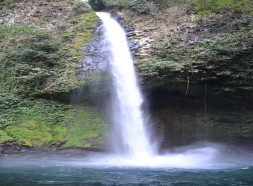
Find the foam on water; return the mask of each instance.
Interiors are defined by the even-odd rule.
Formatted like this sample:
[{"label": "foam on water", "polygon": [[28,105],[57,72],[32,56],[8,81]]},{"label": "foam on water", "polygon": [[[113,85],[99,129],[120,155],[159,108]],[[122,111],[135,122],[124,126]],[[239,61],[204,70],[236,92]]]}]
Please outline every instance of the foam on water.
[{"label": "foam on water", "polygon": [[126,157],[119,154],[97,153],[86,157],[79,155],[51,153],[25,153],[10,155],[0,158],[0,167],[31,167],[70,167],[105,168],[113,167],[118,168],[133,168],[166,169],[221,169],[237,169],[239,168],[246,169],[253,166],[253,153],[239,148],[237,148],[208,143],[209,144],[201,144],[174,149],[174,152],[167,152],[163,154],[150,157],[137,158],[135,157]]}]

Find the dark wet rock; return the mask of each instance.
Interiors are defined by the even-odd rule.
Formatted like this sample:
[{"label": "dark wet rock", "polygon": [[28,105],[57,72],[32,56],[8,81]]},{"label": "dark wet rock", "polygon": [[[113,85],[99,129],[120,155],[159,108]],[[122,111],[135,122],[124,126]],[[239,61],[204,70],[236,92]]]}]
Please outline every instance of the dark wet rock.
[{"label": "dark wet rock", "polygon": [[0,143],[0,154],[7,154],[21,152],[25,152],[30,148],[25,147],[20,145],[14,141],[6,141],[8,142]]},{"label": "dark wet rock", "polygon": [[[100,71],[105,72],[107,71],[109,67],[108,66],[109,62],[105,60],[109,58],[105,57],[111,52],[107,49],[106,45],[109,43],[105,43],[103,39],[103,30],[102,23],[100,22],[95,26],[97,27],[96,34],[96,38],[91,41],[88,45],[83,61],[80,66],[80,71],[84,73],[84,75],[87,75],[95,71]],[[132,27],[125,24],[124,20],[119,13],[112,13],[112,15],[124,28],[126,32],[126,34],[128,38],[128,42],[132,55],[136,56],[139,55],[140,44],[140,40],[133,40],[132,37],[136,35],[136,33]],[[82,79],[81,75],[78,79]],[[78,73],[81,74],[83,73]]]},{"label": "dark wet rock", "polygon": [[96,34],[96,38],[94,39],[88,44],[86,52],[83,60],[80,66],[80,71],[84,72],[79,74],[81,74],[86,75],[97,70],[102,71],[107,71],[108,69],[108,62],[104,59],[106,59],[105,56],[108,55],[108,51],[105,48],[106,43],[103,42],[102,34],[103,34],[101,22],[100,22],[95,26],[97,27]]},{"label": "dark wet rock", "polygon": [[2,156],[6,156],[14,154],[25,155],[31,155],[34,157],[53,156],[60,156],[64,157],[73,156],[84,156],[91,155],[95,153],[101,152],[105,152],[105,150],[104,149],[96,148],[74,148],[76,147],[71,148],[67,148],[47,147],[37,147],[29,148],[16,144],[18,143],[12,142],[8,142],[10,143],[0,143],[0,157]]},{"label": "dark wet rock", "polygon": [[135,28],[130,24],[128,24],[128,21],[130,20],[126,20],[124,16],[121,12],[113,11],[111,11],[111,14],[114,19],[117,20],[124,29],[125,30],[128,41],[128,44],[132,55],[134,56],[138,56],[139,54],[140,46],[140,42],[139,38],[133,39],[136,35],[137,36]]}]

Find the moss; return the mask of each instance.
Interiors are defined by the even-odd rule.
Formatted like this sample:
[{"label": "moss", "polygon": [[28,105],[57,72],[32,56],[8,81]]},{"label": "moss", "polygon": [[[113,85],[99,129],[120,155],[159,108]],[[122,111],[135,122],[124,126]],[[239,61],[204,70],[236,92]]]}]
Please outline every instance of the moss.
[{"label": "moss", "polygon": [[8,135],[5,131],[1,130],[0,131],[0,143],[8,141],[10,141],[15,140],[13,138]]},{"label": "moss", "polygon": [[252,11],[253,7],[253,5],[251,0],[194,0],[193,2],[197,5],[196,10],[197,13],[202,14],[207,14],[221,12],[229,11],[234,12]]},{"label": "moss", "polygon": [[51,131],[52,136],[52,140],[49,142],[53,145],[60,146],[66,142],[67,140],[67,127],[63,126],[61,126],[57,125],[53,127]]},{"label": "moss", "polygon": [[74,110],[70,110],[65,113],[68,118],[67,122],[69,123],[67,136],[68,140],[64,146],[65,147],[89,147],[100,146],[101,144],[104,140],[104,118],[100,115],[96,111],[84,106],[79,106]]},{"label": "moss", "polygon": [[22,99],[14,95],[10,96],[3,95],[0,99],[1,104],[0,111],[1,109],[0,118],[0,140],[5,141],[12,140],[17,142],[21,145],[32,147],[51,146],[78,147],[92,147],[101,145],[104,139],[103,137],[104,129],[104,117],[99,111],[89,106],[74,106],[46,100],[36,100]]},{"label": "moss", "polygon": [[85,84],[85,81],[81,81],[77,78],[77,74],[79,70],[79,65],[83,58],[86,48],[88,44],[95,36],[94,31],[95,33],[95,24],[98,20],[98,18],[95,13],[96,12],[90,11],[86,11],[88,12],[83,12],[74,18],[76,23],[76,27],[70,32],[66,32],[62,35],[65,41],[63,45],[61,46],[60,53],[62,53],[65,58],[63,65],[57,75],[51,80],[55,86],[51,86],[45,90],[42,91],[42,93],[53,94],[59,92],[67,92],[73,89],[75,89]]},{"label": "moss", "polygon": [[[100,112],[95,110],[88,106],[74,108],[74,106],[53,101],[37,98],[44,94],[51,95],[56,98],[58,93],[68,92],[85,84],[86,81],[77,79],[77,74],[80,69],[80,63],[82,60],[88,43],[96,36],[94,34],[95,28],[94,24],[99,20],[88,4],[78,0],[69,0],[62,2],[56,2],[50,1],[43,3],[43,7],[41,7],[41,2],[34,2],[28,1],[19,3],[12,9],[5,7],[6,14],[15,14],[19,15],[16,10],[31,11],[25,7],[30,7],[31,3],[39,10],[34,14],[32,13],[29,18],[25,15],[20,15],[23,19],[28,21],[18,20],[19,25],[6,23],[0,24],[0,59],[1,63],[0,70],[0,141],[12,140],[17,142],[21,145],[36,147],[47,146],[63,146],[64,143],[67,146],[86,147],[100,144],[102,139],[101,135],[103,128],[103,120]],[[54,10],[57,5],[57,17],[55,17]],[[49,16],[42,16],[47,13]],[[96,121],[95,117],[100,118]],[[45,5],[46,9],[42,9]]]},{"label": "moss", "polygon": [[89,41],[91,41],[92,38],[94,38],[94,24],[98,21],[98,17],[96,15],[93,11],[90,11],[90,12],[80,15],[79,20],[80,18],[80,22],[78,26],[77,27],[78,31],[75,35],[75,37],[72,42],[70,51],[69,56],[73,56],[72,61],[73,62],[79,63],[82,58],[84,54],[84,48]]},{"label": "moss", "polygon": [[52,139],[52,135],[50,130],[46,124],[42,122],[34,120],[29,120],[25,122],[23,122],[17,126],[10,126],[5,128],[5,131],[11,136],[20,144],[22,145],[32,147],[30,146],[36,147],[40,147],[44,145],[49,143]]}]

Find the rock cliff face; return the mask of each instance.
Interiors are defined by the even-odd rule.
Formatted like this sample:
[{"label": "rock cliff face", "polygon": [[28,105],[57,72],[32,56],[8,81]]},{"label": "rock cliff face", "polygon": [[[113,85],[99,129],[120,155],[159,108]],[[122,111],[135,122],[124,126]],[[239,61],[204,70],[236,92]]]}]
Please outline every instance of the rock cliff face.
[{"label": "rock cliff face", "polygon": [[203,140],[222,142],[240,143],[242,141],[249,141],[253,139],[252,106],[252,90],[253,68],[252,64],[253,55],[252,14],[246,13],[231,13],[215,14],[204,16],[200,16],[196,14],[192,6],[179,4],[175,4],[155,15],[143,14],[127,9],[121,9],[113,8],[108,10],[118,15],[123,19],[124,24],[131,28],[128,35],[137,63],[136,64],[137,70],[142,83],[143,89],[150,104],[151,111],[158,135],[163,137],[163,146],[176,145],[181,144],[181,145]]},{"label": "rock cliff face", "polygon": [[192,95],[194,95],[194,85],[205,85],[217,92],[227,92],[246,91],[251,92],[252,88],[252,53],[253,49],[252,42],[252,16],[245,14],[235,14],[227,13],[204,17],[201,18],[192,11],[190,7],[172,7],[166,12],[162,12],[155,17],[148,15],[142,15],[129,10],[124,10],[119,12],[127,24],[134,28],[129,34],[129,39],[138,44],[138,52],[136,52],[136,57],[138,61],[137,66],[139,73],[144,85],[149,87],[160,86],[165,87],[173,83],[179,84],[173,88],[185,95],[185,90],[180,89],[182,85],[189,88],[189,91],[193,90]]}]

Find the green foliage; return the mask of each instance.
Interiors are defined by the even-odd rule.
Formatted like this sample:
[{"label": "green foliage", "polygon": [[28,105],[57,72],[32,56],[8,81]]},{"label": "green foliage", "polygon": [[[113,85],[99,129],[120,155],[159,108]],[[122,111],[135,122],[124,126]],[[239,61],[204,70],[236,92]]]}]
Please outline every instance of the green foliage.
[{"label": "green foliage", "polygon": [[151,2],[153,1],[142,0],[140,1],[134,0],[130,2],[130,7],[135,10],[141,13],[148,14],[156,14],[158,10],[158,9],[155,3]]},{"label": "green foliage", "polygon": [[156,4],[152,1],[148,0],[105,0],[105,1],[106,6],[114,6],[130,8],[138,12],[145,14],[156,14],[158,10],[158,8]]},{"label": "green foliage", "polygon": [[73,32],[67,32],[63,34],[63,37],[66,39],[72,38],[74,34]]},{"label": "green foliage", "polygon": [[62,34],[63,36],[64,44],[60,47],[62,47],[59,55],[63,54],[62,55],[63,64],[62,65],[60,71],[61,72],[57,71],[56,75],[50,80],[51,84],[42,91],[42,93],[52,94],[60,92],[67,92],[71,90],[79,87],[85,83],[84,81],[80,81],[77,76],[77,73],[79,69],[79,65],[83,58],[87,44],[95,37],[95,29],[94,24],[98,21],[98,17],[96,15],[94,11],[90,11],[79,15],[75,19],[76,24],[75,29],[71,32],[66,32]]},{"label": "green foliage", "polygon": [[[58,102],[43,101],[45,100],[35,101],[26,99],[22,99],[12,94],[13,95],[1,94],[4,96],[1,96],[2,107],[7,109],[3,110],[3,108],[2,110],[0,115],[3,120],[4,121],[0,127],[13,126],[19,125],[21,123],[25,121],[35,120],[36,121],[44,122],[48,124],[56,123],[57,122],[62,121],[63,117],[63,111],[68,108],[66,105],[56,103]],[[14,101],[10,101],[11,98],[15,98]]]},{"label": "green foliage", "polygon": [[0,78],[0,91],[5,91],[29,93],[43,89],[44,83],[46,79],[54,74],[53,70],[52,68],[60,63],[59,55],[57,55],[60,46],[59,42],[51,37],[51,33],[47,30],[39,29],[29,26],[18,26],[2,24],[0,26],[0,47],[4,48],[0,53],[0,59],[2,64],[0,68]]},{"label": "green foliage", "polygon": [[[27,97],[44,94],[55,94],[69,91],[75,88],[79,88],[81,84],[77,76],[79,65],[83,57],[87,43],[94,37],[94,23],[99,19],[87,4],[79,0],[75,0],[72,4],[72,10],[68,8],[67,24],[66,28],[60,27],[49,29],[41,29],[42,24],[36,27],[30,26],[23,26],[12,24],[0,24],[0,59],[1,63],[0,68],[0,142],[10,141],[15,141],[22,145],[35,147],[56,145],[57,146],[64,146],[88,147],[102,143],[103,115],[98,111],[93,109],[88,106],[82,106],[76,107],[51,101],[35,98],[28,99]],[[45,19],[55,19],[51,14]],[[55,7],[54,1],[53,6]]]},{"label": "green foliage", "polygon": [[95,11],[97,11],[101,10],[105,8],[105,2],[104,4],[103,0],[89,0],[88,2]]},{"label": "green foliage", "polygon": [[37,30],[34,28],[27,27],[25,31],[24,28],[20,29],[18,25],[17,29],[16,26],[12,26],[10,34],[12,36],[19,37],[18,43],[19,42],[17,47],[14,46],[8,54],[6,58],[11,59],[16,62],[25,63],[23,62],[33,64],[37,62],[41,62],[45,64],[47,66],[54,65],[59,58],[59,56],[57,59],[56,53],[59,49],[59,45],[60,45],[58,41],[53,39],[50,35],[50,32],[47,30]]},{"label": "green foliage", "polygon": [[75,13],[76,14],[80,14],[85,13],[89,11],[89,9],[85,3],[83,1],[79,0],[74,0],[72,7]]},{"label": "green foliage", "polygon": [[12,137],[8,136],[8,135],[5,131],[1,130],[0,130],[0,143],[8,141],[12,141],[14,139]]},{"label": "green foliage", "polygon": [[253,10],[253,4],[252,0],[194,0],[194,3],[197,5],[196,10],[196,11],[201,14],[213,13],[217,13],[226,11],[237,12],[243,12]]},{"label": "green foliage", "polygon": [[36,121],[37,120],[29,120],[31,121],[26,121],[18,126],[7,126],[5,129],[5,130],[9,135],[14,137],[17,142],[22,145],[31,147],[33,146],[40,147],[44,145],[44,144],[48,144],[51,141],[52,137],[51,133],[49,129],[45,123]]},{"label": "green foliage", "polygon": [[15,96],[14,94],[6,93],[0,93],[0,112],[4,112],[7,109],[19,106],[21,103],[22,105],[22,98],[20,97]]},{"label": "green foliage", "polygon": [[107,7],[108,6],[113,6],[124,7],[128,7],[130,4],[129,5],[130,1],[128,0],[106,0],[104,1]]},{"label": "green foliage", "polygon": [[100,144],[103,140],[104,122],[104,118],[100,112],[88,106],[80,106],[76,107],[52,101],[42,100],[35,100],[23,99],[17,96],[9,94],[0,94],[0,142],[13,140],[22,145],[29,146],[38,147],[46,145],[53,145],[69,147],[89,147]]},{"label": "green foliage", "polygon": [[69,126],[69,129],[67,133],[68,140],[64,145],[64,147],[90,147],[100,145],[104,140],[104,118],[99,115],[97,111],[89,108],[87,107],[76,107],[76,109],[74,110],[69,110],[65,113],[66,115],[67,120],[64,122],[67,122]]},{"label": "green foliage", "polygon": [[7,5],[7,6],[12,4],[16,2],[16,0],[4,0],[5,5]]},{"label": "green foliage", "polygon": [[203,60],[218,67],[215,67],[221,71],[217,74],[220,76],[227,77],[231,78],[235,80],[242,81],[242,83],[246,83],[245,81],[253,81],[253,68],[252,48],[251,48],[253,40],[252,34],[248,33],[241,32],[237,32],[233,34],[223,34],[214,38],[210,40],[206,40],[198,44],[198,46],[196,49],[197,54],[196,57],[197,60]]},{"label": "green foliage", "polygon": [[[2,38],[9,36],[16,36],[20,34],[28,34],[26,35],[31,34],[36,34],[36,31],[34,27],[30,26],[13,26],[5,24],[0,24],[0,29],[1,37],[4,37]],[[40,35],[43,32],[39,32]]]},{"label": "green foliage", "polygon": [[[54,102],[46,101],[35,101],[21,98],[17,96],[9,94],[1,94],[1,104],[2,108],[0,116],[0,130],[4,130],[8,135],[10,137],[22,145],[29,146],[41,146],[50,143],[54,138],[52,134],[52,130],[56,124],[64,120],[64,116],[63,114],[65,109],[68,109],[68,106]],[[57,137],[58,141],[62,140],[58,137]]]},{"label": "green foliage", "polygon": [[136,11],[140,13],[147,14],[156,15],[160,12],[159,11],[175,5],[187,4],[191,4],[190,0],[104,0],[105,5],[108,6],[114,6],[118,7],[129,8]]},{"label": "green foliage", "polygon": [[82,82],[78,81],[76,75],[79,64],[83,57],[86,45],[94,36],[94,24],[98,19],[94,12],[90,10],[74,17],[75,25],[74,29],[61,34],[62,40],[54,36],[53,33],[46,29],[39,29],[29,26],[17,26],[4,24],[0,24],[0,47],[4,49],[0,51],[0,59],[1,63],[0,70],[0,91],[4,91],[19,92],[25,94],[36,94],[58,92],[66,92],[72,89],[79,87]]},{"label": "green foliage", "polygon": [[184,64],[173,61],[152,61],[147,63],[147,67],[146,67],[148,70],[145,75],[148,76],[152,76],[162,78],[166,76],[169,76],[171,73],[176,72],[182,71],[185,67]]}]

